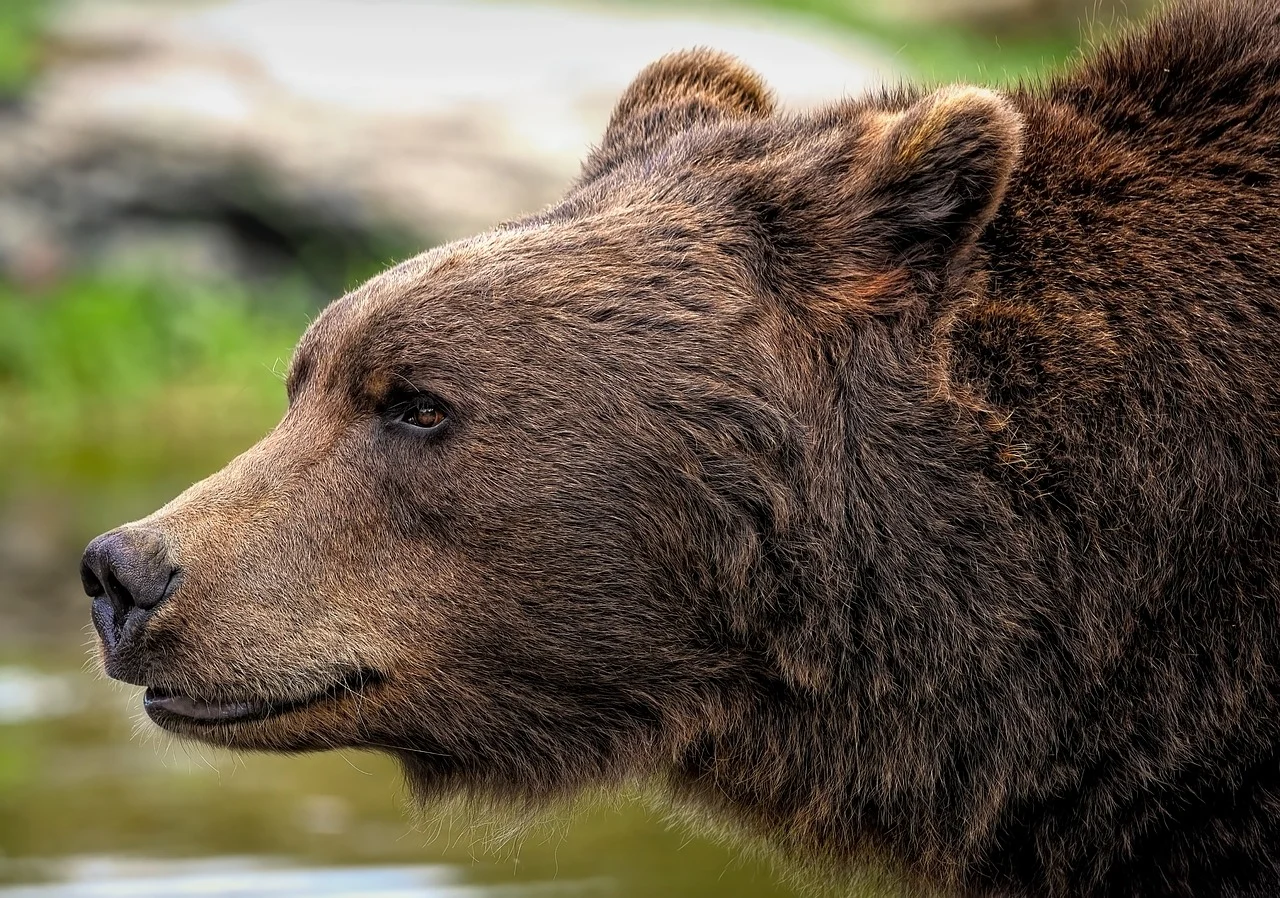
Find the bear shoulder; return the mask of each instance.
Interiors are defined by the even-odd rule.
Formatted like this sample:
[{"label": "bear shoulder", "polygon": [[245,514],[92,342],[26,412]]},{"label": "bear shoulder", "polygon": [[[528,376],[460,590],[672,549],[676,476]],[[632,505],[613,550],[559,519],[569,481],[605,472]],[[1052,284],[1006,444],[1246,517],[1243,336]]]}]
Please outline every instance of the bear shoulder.
[{"label": "bear shoulder", "polygon": [[1050,85],[1047,100],[1074,109],[1109,133],[1150,139],[1153,132],[1165,134],[1170,141],[1220,139],[1234,127],[1258,127],[1272,134],[1280,130],[1280,7],[1280,0],[1196,0],[1175,5],[1151,22],[1089,53],[1085,62]]}]

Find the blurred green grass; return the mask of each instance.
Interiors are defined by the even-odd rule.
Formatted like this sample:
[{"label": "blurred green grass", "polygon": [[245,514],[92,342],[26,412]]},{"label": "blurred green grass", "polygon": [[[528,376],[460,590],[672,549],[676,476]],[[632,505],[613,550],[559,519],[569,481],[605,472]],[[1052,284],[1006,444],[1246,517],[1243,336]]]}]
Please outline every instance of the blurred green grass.
[{"label": "blurred green grass", "polygon": [[35,70],[39,55],[40,39],[45,15],[49,8],[48,0],[0,0],[0,99],[9,98],[17,95]]},{"label": "blurred green grass", "polygon": [[[981,25],[942,18],[911,20],[885,15],[885,3],[861,0],[655,0],[613,0],[632,7],[662,5],[680,9],[698,9],[710,14],[733,11],[740,12],[780,13],[816,29],[863,40],[882,49],[911,79],[930,84],[960,81],[1002,86],[1022,80],[1035,81],[1061,68],[1078,55],[1080,42],[1092,40],[1117,26],[1113,17],[1089,12],[1089,0],[1080,2],[1087,12],[1082,16],[1052,16],[1045,18],[1012,18],[999,25],[989,21]],[[1131,0],[1130,13],[1139,14],[1147,0]]]},{"label": "blurred green grass", "polygon": [[282,379],[293,344],[308,320],[303,292],[284,285],[273,290],[269,309],[237,285],[178,284],[110,276],[93,276],[67,281],[50,291],[33,294],[0,284],[0,456],[27,476],[61,482],[153,476],[156,467],[171,468],[176,460],[220,462],[230,446],[249,444],[281,411],[285,402]]}]

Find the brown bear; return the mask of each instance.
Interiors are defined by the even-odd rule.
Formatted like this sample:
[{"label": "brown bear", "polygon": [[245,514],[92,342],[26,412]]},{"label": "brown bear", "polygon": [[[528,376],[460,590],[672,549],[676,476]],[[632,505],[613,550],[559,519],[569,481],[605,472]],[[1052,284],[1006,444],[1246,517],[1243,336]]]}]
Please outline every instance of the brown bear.
[{"label": "brown bear", "polygon": [[621,99],[602,142],[559,205],[402,263],[329,306],[300,340],[288,378],[289,411],[264,440],[151,516],[95,539],[82,564],[108,674],[145,687],[145,710],[165,730],[231,748],[291,751],[359,745],[395,753],[417,792],[539,802],[635,777],[660,779],[676,794],[824,868],[879,867],[916,893],[986,896],[1278,896],[1280,887],[1280,1],[1201,2],[1179,6],[1039,88],[894,90],[801,115],[777,113],[762,81],[736,61],[706,50],[675,54],[645,69]]}]

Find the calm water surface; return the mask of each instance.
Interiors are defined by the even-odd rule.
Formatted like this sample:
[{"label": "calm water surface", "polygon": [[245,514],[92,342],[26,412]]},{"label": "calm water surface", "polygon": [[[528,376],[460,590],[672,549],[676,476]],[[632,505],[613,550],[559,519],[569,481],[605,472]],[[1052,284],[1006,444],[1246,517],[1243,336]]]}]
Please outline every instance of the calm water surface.
[{"label": "calm water surface", "polygon": [[776,898],[793,894],[766,866],[697,837],[636,801],[578,809],[513,840],[504,836],[512,821],[484,821],[459,810],[422,814],[409,808],[394,765],[379,756],[353,752],[288,758],[232,755],[176,742],[152,728],[140,711],[139,690],[101,680],[90,660],[87,605],[76,576],[79,551],[94,533],[147,512],[182,487],[177,476],[140,487],[37,490],[10,482],[0,506],[0,898],[98,898],[102,896],[426,896],[430,898],[565,896],[689,896],[693,898]]}]

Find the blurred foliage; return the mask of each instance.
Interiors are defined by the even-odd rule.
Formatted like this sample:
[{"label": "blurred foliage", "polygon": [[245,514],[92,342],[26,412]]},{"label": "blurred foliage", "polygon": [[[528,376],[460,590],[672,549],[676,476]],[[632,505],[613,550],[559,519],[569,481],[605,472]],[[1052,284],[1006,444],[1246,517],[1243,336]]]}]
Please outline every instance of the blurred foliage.
[{"label": "blurred foliage", "polygon": [[[1080,46],[1097,40],[1141,14],[1151,5],[1151,0],[1036,0],[1026,3],[1020,14],[1000,16],[976,12],[976,3],[967,15],[947,15],[947,0],[935,0],[937,16],[912,20],[885,14],[891,0],[673,0],[656,0],[660,4],[686,9],[691,7],[706,10],[747,9],[784,13],[827,30],[831,28],[881,44],[909,76],[931,83],[963,81],[1003,85],[1025,80],[1033,81],[1062,68],[1077,55]],[[616,0],[631,6],[655,6],[655,0]]]},{"label": "blurred foliage", "polygon": [[43,21],[49,7],[49,0],[0,0],[0,98],[11,97],[18,93],[35,69],[39,54],[39,40]]},{"label": "blurred foliage", "polygon": [[270,310],[235,285],[166,284],[112,277],[93,277],[65,282],[49,292],[34,294],[0,285],[0,453],[14,469],[59,480],[115,478],[130,472],[154,475],[155,465],[172,465],[174,456],[219,461],[231,445],[248,445],[276,418],[284,406],[282,379],[293,345],[306,322],[305,293],[286,284],[273,290]]}]

